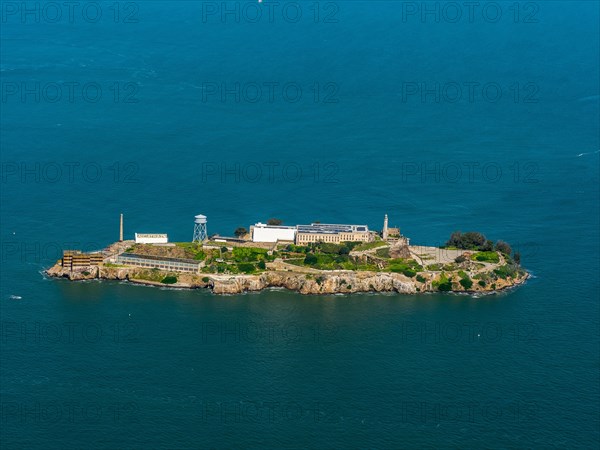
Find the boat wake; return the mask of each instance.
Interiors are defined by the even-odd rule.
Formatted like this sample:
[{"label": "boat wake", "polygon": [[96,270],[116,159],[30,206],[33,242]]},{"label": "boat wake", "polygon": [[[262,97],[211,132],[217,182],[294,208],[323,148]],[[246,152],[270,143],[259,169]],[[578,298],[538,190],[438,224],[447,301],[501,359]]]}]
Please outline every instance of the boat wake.
[{"label": "boat wake", "polygon": [[600,150],[598,150],[594,152],[590,152],[582,153],[578,154],[577,157],[581,157],[583,156],[596,154],[600,153]]}]

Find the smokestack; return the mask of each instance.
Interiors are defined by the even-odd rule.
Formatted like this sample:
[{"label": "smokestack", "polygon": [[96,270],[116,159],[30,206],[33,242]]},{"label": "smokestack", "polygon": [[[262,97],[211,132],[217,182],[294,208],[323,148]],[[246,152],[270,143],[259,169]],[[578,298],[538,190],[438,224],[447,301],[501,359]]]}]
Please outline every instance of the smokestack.
[{"label": "smokestack", "polygon": [[123,240],[123,215],[121,212],[120,217],[120,228],[119,241],[122,242]]}]

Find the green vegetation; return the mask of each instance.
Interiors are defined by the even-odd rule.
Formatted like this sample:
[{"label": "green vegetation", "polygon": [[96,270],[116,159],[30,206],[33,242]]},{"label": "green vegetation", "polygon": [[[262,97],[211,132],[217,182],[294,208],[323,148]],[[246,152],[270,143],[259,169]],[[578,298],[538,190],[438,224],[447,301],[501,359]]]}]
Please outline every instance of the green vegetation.
[{"label": "green vegetation", "polygon": [[254,264],[248,263],[239,263],[238,265],[237,263],[238,270],[243,273],[251,273],[255,271],[256,270],[256,266]]},{"label": "green vegetation", "polygon": [[90,272],[88,271],[84,271],[81,273],[85,276],[91,275],[90,274]]},{"label": "green vegetation", "polygon": [[262,270],[266,270],[266,264],[264,260],[262,260],[258,262],[257,267]]},{"label": "green vegetation", "polygon": [[389,252],[390,248],[388,247],[384,247],[386,248],[380,248],[376,250],[375,255],[380,257],[383,258],[389,259],[390,258],[390,254]]},{"label": "green vegetation", "polygon": [[357,251],[362,251],[369,250],[380,247],[389,245],[386,242],[382,241],[372,241],[374,242],[370,242],[362,243],[360,244],[355,246],[354,250]]},{"label": "green vegetation", "polygon": [[317,256],[311,253],[309,254],[307,254],[304,260],[304,264],[309,265],[314,265],[318,263],[318,260]]},{"label": "green vegetation", "polygon": [[244,247],[235,247],[232,253],[234,262],[252,262],[266,259],[268,255],[267,254],[267,250],[262,248]]},{"label": "green vegetation", "polygon": [[206,276],[202,278],[202,280],[204,283],[208,283],[210,280],[210,278]]},{"label": "green vegetation", "polygon": [[416,278],[417,281],[422,283],[426,282],[426,278],[425,278],[421,275],[417,275]]},{"label": "green vegetation", "polygon": [[457,249],[476,250],[487,251],[492,250],[494,244],[487,240],[483,234],[476,232],[470,232],[462,233],[458,231],[451,233],[450,239],[446,242],[446,247],[454,247]]},{"label": "green vegetation", "polygon": [[478,283],[479,286],[484,287],[486,286],[486,282],[483,280],[479,280]]},{"label": "green vegetation", "polygon": [[500,252],[506,255],[511,255],[512,251],[512,250],[511,246],[507,243],[501,240],[498,240],[495,246],[495,250]]},{"label": "green vegetation", "polygon": [[238,238],[247,234],[248,232],[248,230],[244,227],[239,227],[235,229],[234,234]]},{"label": "green vegetation", "polygon": [[[483,234],[476,232],[471,232],[461,233],[459,230],[451,234],[450,238],[446,243],[445,247],[449,249],[462,249],[483,252],[492,252],[494,250],[503,254],[508,258],[509,258],[513,251],[510,245],[504,241],[498,240],[494,245],[493,241],[487,239]],[[515,252],[514,257],[516,263],[520,264],[521,255]],[[457,258],[456,262],[462,262]]]},{"label": "green vegetation", "polygon": [[166,284],[173,284],[177,283],[178,280],[176,276],[165,276],[161,281],[161,283]]},{"label": "green vegetation", "polygon": [[518,275],[519,271],[518,267],[516,265],[512,264],[506,264],[494,270],[494,273],[499,277],[497,278],[505,279],[511,277],[515,277]]},{"label": "green vegetation", "polygon": [[494,263],[498,263],[499,261],[499,256],[497,252],[493,251],[481,251],[472,255],[471,258],[472,260],[486,262]]},{"label": "green vegetation", "polygon": [[468,290],[469,289],[472,287],[473,283],[473,282],[468,276],[466,277],[461,279],[459,282],[464,288]]},{"label": "green vegetation", "polygon": [[447,277],[445,273],[442,273],[439,280],[436,280],[432,282],[432,286],[437,287],[438,290],[443,292],[447,292],[452,290],[452,281]]},{"label": "green vegetation", "polygon": [[401,273],[410,278],[415,277],[418,272],[423,270],[422,266],[419,265],[415,260],[411,259],[403,259],[399,258],[390,260],[387,270],[397,273]]}]

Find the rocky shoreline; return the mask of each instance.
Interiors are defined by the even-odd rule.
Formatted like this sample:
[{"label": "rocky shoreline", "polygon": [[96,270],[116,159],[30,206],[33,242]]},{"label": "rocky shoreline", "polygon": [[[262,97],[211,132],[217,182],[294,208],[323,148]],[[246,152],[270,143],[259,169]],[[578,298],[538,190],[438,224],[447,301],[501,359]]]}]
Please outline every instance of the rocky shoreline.
[{"label": "rocky shoreline", "polygon": [[[377,292],[390,292],[402,294],[413,294],[439,291],[433,282],[438,274],[434,272],[421,272],[422,282],[399,273],[356,271],[323,271],[317,274],[289,271],[268,271],[253,275],[228,275],[177,273],[177,282],[172,284],[164,284],[159,281],[145,279],[149,270],[135,267],[118,267],[96,266],[75,270],[67,270],[59,263],[45,271],[49,277],[65,278],[74,281],[94,279],[128,281],[133,283],[159,287],[184,288],[191,289],[206,288],[217,294],[235,294],[259,291],[270,288],[282,288],[308,295],[343,294]],[[493,294],[523,284],[530,275],[525,271],[522,276],[515,278],[497,279],[493,286],[481,286],[476,283],[469,289],[465,289],[456,278],[452,278],[452,289],[447,292],[473,294]],[[162,276],[175,274],[157,271],[153,273]]]}]

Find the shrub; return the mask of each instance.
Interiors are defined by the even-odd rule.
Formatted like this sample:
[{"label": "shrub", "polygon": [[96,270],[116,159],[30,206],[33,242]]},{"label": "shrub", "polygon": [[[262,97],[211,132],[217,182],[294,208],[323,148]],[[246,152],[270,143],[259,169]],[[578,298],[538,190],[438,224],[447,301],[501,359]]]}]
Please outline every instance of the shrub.
[{"label": "shrub", "polygon": [[316,255],[310,253],[308,254],[307,254],[304,260],[304,264],[311,265],[315,265],[318,261]]},{"label": "shrub", "polygon": [[202,281],[206,283],[208,283],[210,280],[210,278],[206,276],[202,278]]},{"label": "shrub", "polygon": [[88,271],[84,271],[81,273],[85,276],[91,275],[90,274],[90,272]]},{"label": "shrub", "polygon": [[332,243],[321,243],[320,245],[320,249],[322,253],[329,254],[339,254],[341,247],[342,246]]},{"label": "shrub", "polygon": [[420,275],[417,275],[416,278],[416,280],[422,283],[424,283],[426,280],[427,279]]},{"label": "shrub", "polygon": [[486,282],[484,280],[480,280],[479,282],[478,280],[478,285],[482,287],[485,287],[486,286]]},{"label": "shrub", "polygon": [[441,291],[445,292],[453,290],[452,289],[452,285],[451,281],[448,281],[444,283],[440,283],[438,286],[438,290]]},{"label": "shrub", "polygon": [[264,270],[266,269],[266,264],[264,260],[260,260],[262,261],[259,261],[257,265],[259,269]]},{"label": "shrub", "polygon": [[220,249],[222,253],[226,253],[228,250],[229,249],[225,246],[221,247]]},{"label": "shrub", "polygon": [[435,280],[432,284],[433,286],[438,288],[439,291],[451,291],[452,289],[452,281],[447,278],[446,274],[442,273],[439,280]]},{"label": "shrub", "polygon": [[459,256],[455,258],[455,262],[457,263],[461,263],[467,260],[467,258],[463,255],[459,255]]},{"label": "shrub", "polygon": [[165,276],[161,281],[161,283],[166,284],[173,284],[177,283],[177,277],[175,276]]},{"label": "shrub", "polygon": [[466,289],[470,289],[472,287],[473,283],[473,282],[470,278],[466,277],[467,278],[460,278],[462,279],[458,282]]},{"label": "shrub", "polygon": [[256,269],[255,268],[254,264],[248,263],[240,263],[237,265],[239,270],[240,271],[244,273],[250,273],[254,271]]},{"label": "shrub", "polygon": [[408,277],[413,278],[411,277],[415,277],[416,273],[414,270],[410,269],[404,269],[403,271],[402,269],[402,274],[403,274]]},{"label": "shrub", "polygon": [[235,236],[240,237],[248,233],[247,229],[243,227],[238,227],[234,232]]},{"label": "shrub", "polygon": [[494,273],[500,278],[505,279],[509,277],[514,277],[517,273],[517,267],[514,265],[507,265],[509,264],[502,266],[494,270]]}]

